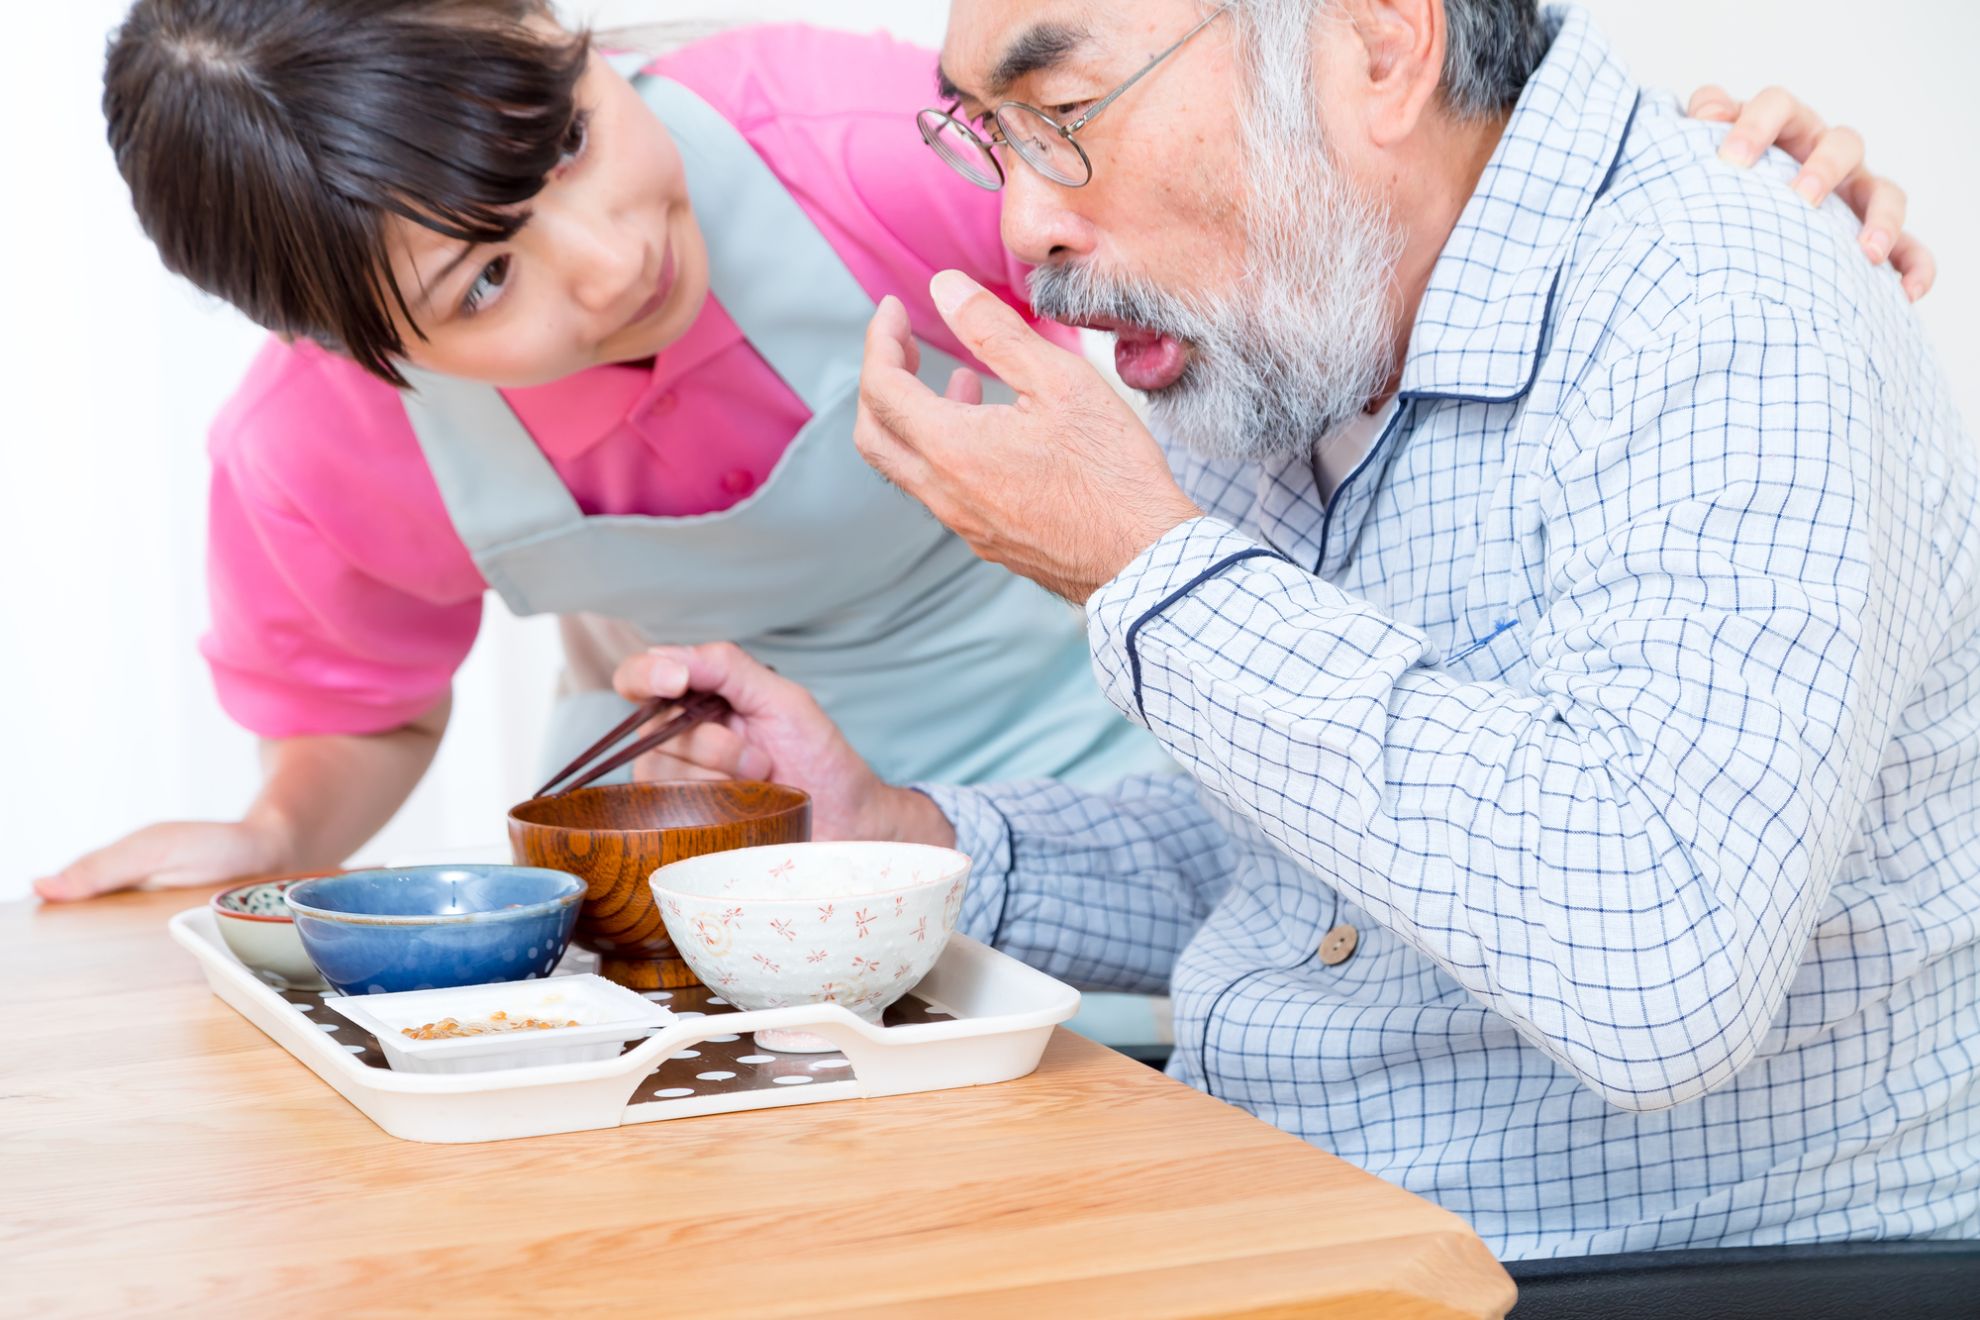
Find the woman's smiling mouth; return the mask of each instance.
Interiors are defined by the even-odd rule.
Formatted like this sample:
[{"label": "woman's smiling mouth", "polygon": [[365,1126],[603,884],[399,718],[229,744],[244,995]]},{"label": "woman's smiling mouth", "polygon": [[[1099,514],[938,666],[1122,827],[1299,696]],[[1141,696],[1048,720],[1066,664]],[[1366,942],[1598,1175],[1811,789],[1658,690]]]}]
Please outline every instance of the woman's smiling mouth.
[{"label": "woman's smiling mouth", "polygon": [[673,245],[669,244],[664,253],[661,270],[654,293],[638,310],[621,331],[634,329],[653,317],[666,305],[678,281],[678,268]]}]

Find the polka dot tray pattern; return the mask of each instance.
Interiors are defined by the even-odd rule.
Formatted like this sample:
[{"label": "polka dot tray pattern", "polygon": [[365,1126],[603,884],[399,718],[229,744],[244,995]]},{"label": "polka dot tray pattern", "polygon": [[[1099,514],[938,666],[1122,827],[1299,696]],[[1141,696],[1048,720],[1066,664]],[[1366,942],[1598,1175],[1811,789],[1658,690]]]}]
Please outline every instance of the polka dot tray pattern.
[{"label": "polka dot tray pattern", "polygon": [[[697,987],[647,993],[677,1018],[653,1037],[629,1042],[615,1058],[539,1068],[438,1074],[393,1071],[368,1032],[324,1007],[321,993],[277,989],[258,978],[229,951],[207,906],[174,916],[169,934],[197,959],[213,992],[391,1136],[424,1142],[466,1143],[605,1129],[630,1124],[997,1083],[1025,1076],[1036,1067],[1054,1028],[1077,1012],[1079,996],[1072,988],[965,937],[956,936],[922,984],[887,1010],[879,1028],[854,1020],[840,1005],[745,1014],[712,989]],[[784,1053],[762,1047],[753,1035],[758,1023],[832,1031],[840,1047],[828,1053]],[[558,967],[559,975],[594,971],[596,955],[573,950]],[[768,1111],[756,1121],[776,1122]]]},{"label": "polka dot tray pattern", "polygon": [[[853,1079],[856,1075],[843,1054],[777,1054],[758,1048],[749,1034],[718,1033],[679,1051],[646,1076],[633,1096],[633,1105]],[[286,1002],[364,1067],[391,1071],[371,1034],[324,1007],[322,993],[277,991]],[[645,993],[681,1017],[713,1017],[738,1011],[704,986]],[[888,1009],[883,1026],[950,1020],[951,1014],[910,995]],[[557,968],[558,975],[595,971],[597,955],[573,950]]]}]

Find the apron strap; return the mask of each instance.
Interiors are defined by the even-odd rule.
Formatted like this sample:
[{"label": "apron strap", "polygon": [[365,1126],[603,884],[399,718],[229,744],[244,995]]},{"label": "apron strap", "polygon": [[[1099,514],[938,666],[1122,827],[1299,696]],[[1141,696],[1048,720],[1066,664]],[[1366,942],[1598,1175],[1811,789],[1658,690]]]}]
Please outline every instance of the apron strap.
[{"label": "apron strap", "polygon": [[604,57],[608,65],[629,81],[638,79],[642,71],[655,57],[647,53],[630,50],[622,51],[604,52]]},{"label": "apron strap", "polygon": [[495,547],[581,524],[585,515],[560,476],[499,391],[492,386],[402,366],[401,370],[413,388],[402,395],[406,413],[441,493],[448,515],[465,548],[478,560]]},{"label": "apron strap", "polygon": [[678,82],[656,77],[639,79],[637,85],[674,140],[683,158],[690,197],[708,243],[711,291],[754,349],[815,415],[820,412],[859,374],[861,345],[876,305],[823,235],[745,138],[706,102]]}]

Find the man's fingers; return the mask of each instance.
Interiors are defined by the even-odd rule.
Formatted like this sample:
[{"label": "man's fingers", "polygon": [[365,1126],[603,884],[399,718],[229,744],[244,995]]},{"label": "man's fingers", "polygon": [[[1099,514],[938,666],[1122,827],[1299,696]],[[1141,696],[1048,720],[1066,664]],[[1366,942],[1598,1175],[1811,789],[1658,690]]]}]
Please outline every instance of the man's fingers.
[{"label": "man's fingers", "polygon": [[929,286],[938,310],[966,348],[1008,384],[1021,393],[1033,393],[1048,383],[1069,354],[1038,335],[1015,310],[959,271],[945,270],[935,276]]},{"label": "man's fingers", "polygon": [[633,782],[642,783],[692,781],[728,781],[735,776],[678,758],[660,751],[644,754],[633,763]]},{"label": "man's fingers", "polygon": [[696,727],[678,739],[670,741],[666,748],[683,761],[739,779],[759,779],[767,777],[771,770],[770,756],[748,741],[744,735],[722,723],[708,723]]},{"label": "man's fingers", "polygon": [[[906,312],[897,299],[887,298],[869,325],[854,439],[861,453],[874,468],[902,489],[918,494],[930,467],[920,454],[924,446],[967,429],[970,409],[982,404],[982,384],[972,371],[953,372],[946,394],[939,396],[915,375],[920,356],[906,332]],[[975,307],[962,314],[962,323],[975,326],[995,343],[1013,327],[1043,351],[1060,351],[1030,331],[1018,315],[962,276],[957,276],[996,312],[1009,317],[1009,325],[1001,327],[980,317]],[[983,346],[972,342],[953,316],[951,322],[970,349],[988,362]]]},{"label": "man's fingers", "polygon": [[971,369],[958,367],[951,375],[943,396],[947,400],[971,406],[981,405],[984,397],[983,380]]},{"label": "man's fingers", "polygon": [[863,373],[854,440],[867,460],[892,479],[895,475],[883,464],[894,450],[901,447],[919,452],[925,446],[970,430],[971,410],[981,400],[980,392],[974,402],[939,396],[909,370],[884,364],[870,353]]},{"label": "man's fingers", "polygon": [[897,298],[885,297],[868,327],[861,377],[860,424],[866,424],[868,411],[879,424],[895,432],[896,438],[910,444],[914,443],[912,405],[921,400],[934,401],[937,396],[915,374],[919,367],[919,350],[909,330],[905,309]]},{"label": "man's fingers", "polygon": [[802,690],[763,665],[733,643],[715,643],[689,647],[657,646],[621,665],[621,674],[645,664],[655,676],[645,686],[657,689],[671,685],[678,674],[686,677],[680,690],[660,695],[680,695],[681,690],[720,694],[746,719],[767,718],[786,711],[793,700],[805,699]]},{"label": "man's fingers", "polygon": [[865,344],[865,366],[898,369],[912,374],[919,370],[919,351],[905,307],[897,297],[890,295],[883,298],[869,324]]},{"label": "man's fingers", "polygon": [[[916,378],[893,372],[870,378],[863,392],[854,432],[855,444],[866,461],[895,486],[923,500],[938,458],[953,446],[968,446],[976,432],[976,410],[981,406],[980,383],[976,400],[937,396]],[[958,388],[954,375],[949,388]]]},{"label": "man's fingers", "polygon": [[891,423],[883,419],[886,407],[876,410],[863,401],[854,433],[855,444],[862,456],[874,470],[896,488],[917,499],[922,499],[932,472],[929,462],[893,428],[897,425],[905,427],[913,424],[896,412]]},{"label": "man's fingers", "polygon": [[683,778],[760,779],[771,771],[770,758],[736,731],[719,722],[697,726],[640,759],[636,764],[635,777],[642,780],[670,777]]},{"label": "man's fingers", "polygon": [[950,408],[956,405],[938,399],[917,377],[899,369],[879,365],[870,356],[862,380],[853,436],[854,443],[864,460],[892,485],[915,498],[921,498],[922,483],[929,474],[929,465],[914,449],[915,439],[930,422],[918,412],[925,402],[939,402]]},{"label": "man's fingers", "polygon": [[642,703],[657,697],[680,697],[689,690],[689,672],[686,664],[671,652],[653,651],[631,657],[621,662],[614,674],[614,688],[621,697],[636,703]]}]

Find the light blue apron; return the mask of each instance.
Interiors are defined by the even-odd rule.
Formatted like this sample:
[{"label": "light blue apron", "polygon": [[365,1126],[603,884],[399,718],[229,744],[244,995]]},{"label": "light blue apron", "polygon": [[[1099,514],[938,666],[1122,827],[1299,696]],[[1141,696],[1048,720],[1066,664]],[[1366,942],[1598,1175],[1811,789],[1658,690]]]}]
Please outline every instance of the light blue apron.
[{"label": "light blue apron", "polygon": [[[1135,772],[1173,772],[1155,741],[1119,717],[1096,689],[1079,615],[1034,585],[980,559],[922,508],[871,472],[852,443],[863,336],[875,305],[774,175],[726,120],[687,89],[660,78],[635,81],[678,145],[709,250],[711,291],[760,355],[812,413],[760,490],[729,510],[694,517],[586,516],[497,389],[418,372],[405,407],[455,528],[488,583],[516,614],[596,615],[628,622],[647,640],[679,643],[732,640],[811,691],[878,772],[892,782],[969,782],[1051,776],[1098,788]],[[545,762],[561,765],[629,709],[612,692],[583,692],[560,703]],[[924,344],[920,376],[939,391],[958,362]]]}]

